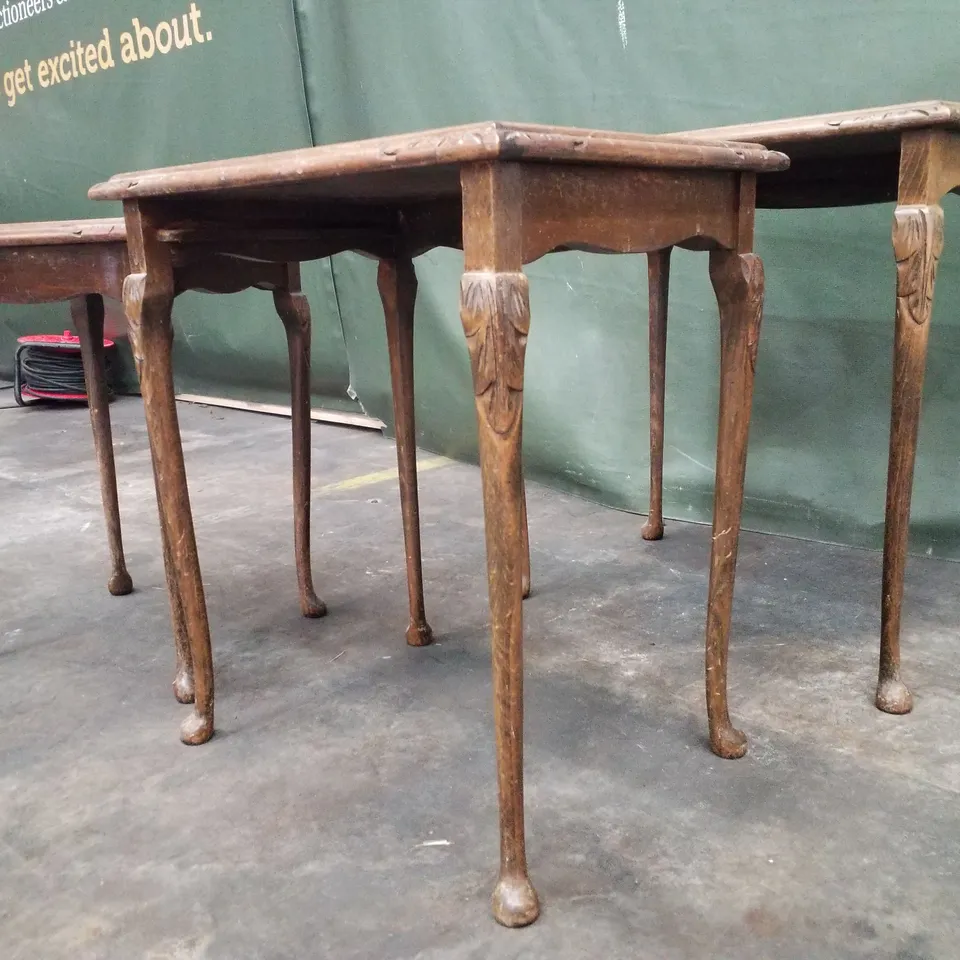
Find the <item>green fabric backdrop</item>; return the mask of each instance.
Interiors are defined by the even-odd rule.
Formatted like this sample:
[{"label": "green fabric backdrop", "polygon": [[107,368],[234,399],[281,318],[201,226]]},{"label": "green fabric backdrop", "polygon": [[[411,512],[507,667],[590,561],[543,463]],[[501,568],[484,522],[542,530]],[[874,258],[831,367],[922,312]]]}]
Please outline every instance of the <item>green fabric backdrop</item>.
[{"label": "green fabric backdrop", "polygon": [[[500,118],[659,132],[933,97],[960,97],[956,52],[960,21],[951,2],[763,2],[660,4],[630,0],[503,2],[429,0],[325,2],[298,0],[308,105],[318,143],[482,119]],[[767,296],[748,469],[744,524],[751,528],[873,546],[881,543],[888,430],[895,272],[890,244],[890,206],[833,211],[759,214],[756,246],[766,262]],[[532,326],[527,357],[524,448],[528,468],[542,479],[623,508],[645,510],[648,490],[646,284],[643,259],[563,254],[530,266]],[[703,255],[680,252],[674,255],[668,358],[665,511],[670,516],[706,520],[712,507],[718,353],[716,312]],[[960,557],[955,485],[960,447],[952,432],[960,398],[952,373],[960,341],[954,305],[960,279],[952,200],[947,200],[947,246],[938,283],[914,504],[914,549]],[[473,454],[474,432],[468,369],[456,308],[458,255],[444,252],[421,258],[417,337],[418,418],[425,445],[457,456]],[[387,366],[370,263],[344,255],[334,265],[354,384],[369,409],[389,419]]]},{"label": "green fabric backdrop", "polygon": [[[960,99],[956,53],[960,20],[947,0],[855,0],[849,4],[701,0],[681,5],[624,0],[503,0],[295,0],[291,3],[198,2],[210,41],[115,69],[0,104],[4,149],[1,158],[3,220],[103,215],[108,211],[84,200],[88,184],[123,169],[263,151],[492,118],[662,131],[936,97]],[[890,240],[891,207],[758,214],[757,246],[766,263],[767,297],[748,469],[746,527],[877,547],[881,541],[890,392],[894,272]],[[530,266],[533,319],[528,355],[524,438],[527,467],[540,479],[622,508],[644,510],[647,494],[646,270],[643,259],[564,254]],[[674,255],[668,359],[665,509],[668,516],[705,521],[711,509],[716,411],[717,319],[703,256],[680,251]],[[315,320],[315,389],[324,404],[350,407],[349,384],[366,410],[391,421],[387,359],[373,263],[348,254],[304,271]],[[960,339],[955,311],[960,275],[953,201],[946,201],[947,239],[937,290],[914,499],[913,548],[960,558],[960,514],[954,494],[960,451],[953,432],[960,396],[952,375]],[[252,294],[235,298],[185,297],[178,307],[178,385],[193,392],[275,400],[287,390],[283,338],[267,297]],[[456,457],[475,456],[475,427],[467,359],[455,301],[460,254],[441,250],[421,258],[416,357],[418,421],[423,445]],[[68,0],[26,22],[0,30],[0,65],[5,72],[68,48],[71,38],[96,42],[105,26],[116,39],[135,16],[148,26],[190,11],[190,0]],[[65,327],[64,308],[0,309],[0,371],[9,367],[15,333]]]},{"label": "green fabric backdrop", "polygon": [[[88,186],[119,171],[305,146],[311,142],[301,74],[298,35],[291,5],[243,0],[196,1],[203,42],[131,63],[122,62],[120,36],[127,31],[134,38],[133,17],[149,28],[189,15],[192,0],[68,0],[33,18],[0,30],[0,68],[5,74],[28,59],[34,67],[34,88],[11,107],[1,100],[0,202],[4,221],[120,216],[120,207],[86,200]],[[227,298],[190,294],[177,300],[176,367],[179,387],[186,392],[248,397],[275,402],[287,395],[286,339],[268,293],[250,292]],[[349,373],[329,264],[306,265],[303,278],[314,318],[313,356],[314,388],[326,405],[353,406],[346,396]],[[41,90],[35,73],[39,61],[70,49],[70,40],[96,43],[108,28],[115,67]],[[11,371],[15,336],[25,332],[61,331],[70,325],[68,308],[58,307],[0,308],[0,371]],[[123,333],[122,309],[110,305],[108,328]]]}]

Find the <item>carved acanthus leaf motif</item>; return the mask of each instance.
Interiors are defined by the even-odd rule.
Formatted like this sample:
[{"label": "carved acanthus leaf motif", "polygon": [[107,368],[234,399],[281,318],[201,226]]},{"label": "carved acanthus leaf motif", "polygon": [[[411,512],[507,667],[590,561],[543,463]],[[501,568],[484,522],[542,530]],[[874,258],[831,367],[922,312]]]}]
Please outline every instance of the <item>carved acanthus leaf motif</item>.
[{"label": "carved acanthus leaf motif", "polygon": [[481,400],[489,424],[500,435],[506,434],[517,423],[522,406],[524,356],[530,320],[528,282],[524,273],[466,272],[461,280],[461,316],[470,355],[476,396]]},{"label": "carved acanthus leaf motif", "polygon": [[943,245],[943,209],[936,205],[913,205],[909,206],[898,206],[895,211],[892,237],[897,266],[897,310],[904,311],[909,318],[919,325],[925,323],[931,315],[936,273]]}]

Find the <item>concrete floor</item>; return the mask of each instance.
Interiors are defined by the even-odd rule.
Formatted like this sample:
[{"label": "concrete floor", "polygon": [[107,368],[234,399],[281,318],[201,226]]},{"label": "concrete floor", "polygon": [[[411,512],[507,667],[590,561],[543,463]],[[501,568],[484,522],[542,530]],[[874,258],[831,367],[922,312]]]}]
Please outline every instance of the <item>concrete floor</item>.
[{"label": "concrete floor", "polygon": [[[538,958],[794,960],[927,960],[960,956],[960,740],[957,565],[922,559],[910,562],[904,646],[917,709],[906,719],[882,715],[871,704],[877,646],[879,555],[747,533],[741,547],[731,678],[734,716],[752,740],[747,759],[721,762],[706,747],[701,650],[709,530],[672,522],[662,544],[643,543],[639,519],[529,486],[535,594],[527,606],[527,804],[530,865],[545,908],[539,923],[522,932],[497,928],[487,910],[498,853],[479,472],[471,466],[435,465],[421,479],[428,614],[439,643],[425,650],[407,649],[402,539],[395,480],[375,476],[395,466],[393,444],[372,433],[315,427],[314,559],[317,585],[332,611],[324,621],[305,622],[297,614],[288,487],[288,421],[187,405],[180,409],[215,649],[219,734],[204,748],[185,748],[176,739],[182,709],[171,696],[172,654],[146,438],[139,401],[123,399],[113,406],[128,563],[138,590],[126,599],[107,595],[104,534],[85,409],[0,410],[0,836],[0,958],[219,960],[258,958]],[[365,484],[336,488],[337,482],[373,474]]]}]

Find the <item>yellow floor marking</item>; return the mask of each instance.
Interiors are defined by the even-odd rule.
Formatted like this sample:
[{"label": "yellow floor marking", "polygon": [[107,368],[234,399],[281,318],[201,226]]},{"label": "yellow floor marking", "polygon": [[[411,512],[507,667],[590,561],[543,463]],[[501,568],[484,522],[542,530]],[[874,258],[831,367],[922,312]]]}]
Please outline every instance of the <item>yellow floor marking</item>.
[{"label": "yellow floor marking", "polygon": [[[324,485],[314,489],[314,495],[319,495],[352,490],[361,487],[398,479],[398,468],[391,468]],[[427,471],[445,467],[455,462],[448,458],[438,456],[418,460],[417,465],[418,474]]]}]

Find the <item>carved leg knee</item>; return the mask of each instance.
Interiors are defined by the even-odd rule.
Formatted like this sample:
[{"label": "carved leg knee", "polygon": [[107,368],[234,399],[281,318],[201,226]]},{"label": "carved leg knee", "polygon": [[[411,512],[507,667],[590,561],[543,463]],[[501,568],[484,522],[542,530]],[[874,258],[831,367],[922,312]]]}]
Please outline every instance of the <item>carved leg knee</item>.
[{"label": "carved leg knee", "polygon": [[523,570],[521,429],[524,354],[529,324],[529,303],[526,277],[521,273],[466,272],[461,283],[461,317],[470,353],[478,418],[486,532],[492,639],[495,721],[500,809],[501,845],[500,877],[492,899],[495,920],[507,926],[521,926],[534,922],[539,912],[537,897],[528,877],[525,850],[523,789],[523,677],[522,574]]},{"label": "carved leg knee", "polygon": [[902,714],[912,710],[912,696],[900,676],[900,641],[902,601],[908,546],[910,506],[928,336],[933,303],[935,277],[943,242],[943,214],[940,206],[899,206],[894,213],[893,243],[897,264],[897,288],[893,387],[882,585],[880,659],[876,706],[887,713]]}]

